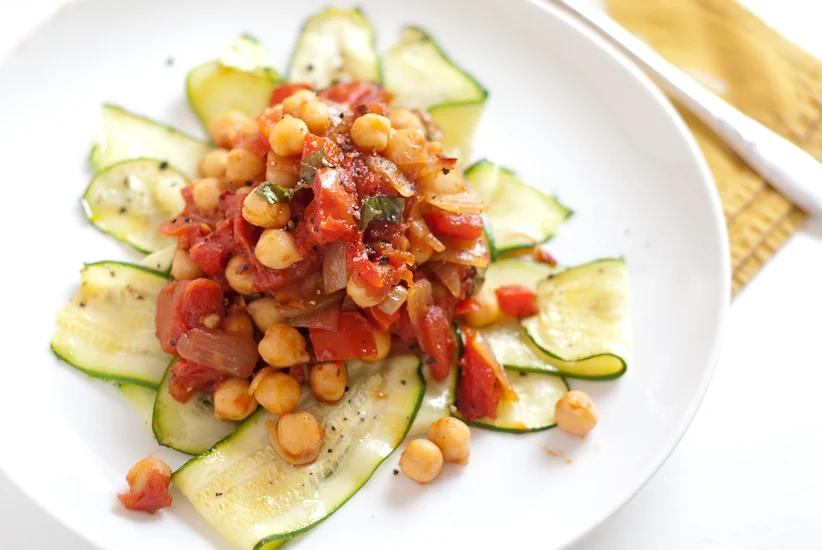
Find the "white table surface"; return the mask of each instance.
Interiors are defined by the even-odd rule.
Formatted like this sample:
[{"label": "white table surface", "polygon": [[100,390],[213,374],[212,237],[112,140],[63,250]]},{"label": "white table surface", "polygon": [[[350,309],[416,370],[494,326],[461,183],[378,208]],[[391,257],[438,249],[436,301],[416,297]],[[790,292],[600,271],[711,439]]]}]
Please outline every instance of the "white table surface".
[{"label": "white table surface", "polygon": [[[822,386],[822,361],[817,350],[822,336],[822,221],[811,222],[795,236],[733,302],[727,336],[714,379],[694,422],[668,461],[631,502],[576,546],[574,550],[624,549],[641,550],[761,550],[822,548],[822,400],[818,389]],[[0,548],[11,550],[91,550],[91,546],[50,518],[0,473]],[[819,21],[822,9],[815,0],[747,0],[743,1],[773,26],[822,58],[822,34]],[[64,0],[29,0],[23,3],[0,0],[0,55],[13,48],[32,26],[57,8]]]}]

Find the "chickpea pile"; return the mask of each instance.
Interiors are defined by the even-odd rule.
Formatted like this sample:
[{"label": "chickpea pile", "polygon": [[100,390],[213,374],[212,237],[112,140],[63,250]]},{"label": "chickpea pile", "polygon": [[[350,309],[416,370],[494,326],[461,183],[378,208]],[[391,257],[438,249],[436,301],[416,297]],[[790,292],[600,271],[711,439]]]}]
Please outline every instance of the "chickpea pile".
[{"label": "chickpea pile", "polygon": [[467,465],[470,453],[470,430],[465,423],[455,417],[443,417],[432,423],[428,430],[427,439],[416,439],[411,441],[401,455],[399,462],[400,469],[408,478],[421,484],[429,483],[440,474],[444,462],[457,464],[463,466]]}]

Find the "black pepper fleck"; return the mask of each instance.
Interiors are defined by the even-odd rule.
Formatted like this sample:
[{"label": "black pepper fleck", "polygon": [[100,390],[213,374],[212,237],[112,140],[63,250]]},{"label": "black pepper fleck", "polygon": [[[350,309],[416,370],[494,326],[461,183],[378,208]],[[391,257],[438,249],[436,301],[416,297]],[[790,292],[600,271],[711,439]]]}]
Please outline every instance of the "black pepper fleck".
[{"label": "black pepper fleck", "polygon": [[383,265],[387,264],[390,262],[389,258],[385,257],[381,257],[379,260],[379,263]]},{"label": "black pepper fleck", "polygon": [[315,69],[314,68],[313,64],[309,64],[306,66],[306,70],[309,72],[311,72]]},{"label": "black pepper fleck", "polygon": [[172,347],[175,346],[176,346],[176,340],[170,340],[169,343]]},{"label": "black pepper fleck", "polygon": [[162,161],[159,166],[160,170],[165,170],[169,167],[169,163],[166,161]]},{"label": "black pepper fleck", "polygon": [[251,181],[246,181],[245,184],[245,186],[252,186],[253,184],[253,182]]},{"label": "black pepper fleck", "polygon": [[336,431],[336,427],[334,426],[331,427],[332,431]]},{"label": "black pepper fleck", "polygon": [[436,359],[432,358],[434,357],[429,357],[426,361],[427,364],[432,365],[436,363]]},{"label": "black pepper fleck", "polygon": [[86,307],[86,303],[84,302],[80,302],[79,305],[79,307],[83,308]]},{"label": "black pepper fleck", "polygon": [[126,213],[126,211],[127,211],[125,207],[121,207],[119,210],[119,213],[122,214]]},{"label": "black pepper fleck", "polygon": [[394,469],[393,471],[393,475],[395,475],[395,476],[399,474],[399,470],[398,469]]},{"label": "black pepper fleck", "polygon": [[523,377],[527,376],[527,373],[522,371],[520,371],[519,374],[522,378]]},{"label": "black pepper fleck", "polygon": [[330,454],[331,454],[333,450],[330,448],[326,451]]},{"label": "black pepper fleck", "polygon": [[406,385],[407,384],[406,379],[405,381],[404,379],[400,381],[402,385]]},{"label": "black pepper fleck", "polygon": [[166,65],[168,66],[172,66],[174,65],[174,61],[173,57],[168,57],[165,62]]},{"label": "black pepper fleck", "polygon": [[443,168],[442,171],[443,174],[445,175],[449,174],[450,170],[451,169]]},{"label": "black pepper fleck", "polygon": [[223,493],[221,492],[216,492],[215,495],[217,497],[219,497],[223,495]]}]

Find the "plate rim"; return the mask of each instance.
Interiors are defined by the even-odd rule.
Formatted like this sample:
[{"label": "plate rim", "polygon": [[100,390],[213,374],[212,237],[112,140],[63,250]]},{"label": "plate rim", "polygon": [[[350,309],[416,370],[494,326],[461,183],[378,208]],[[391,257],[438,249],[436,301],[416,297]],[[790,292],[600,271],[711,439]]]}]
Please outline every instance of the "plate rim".
[{"label": "plate rim", "polygon": [[[659,471],[679,444],[690,426],[703,400],[715,372],[727,330],[731,298],[731,278],[730,245],[720,197],[707,162],[694,136],[673,104],[649,76],[645,73],[617,47],[586,24],[549,0],[519,0],[525,3],[532,4],[594,46],[636,82],[648,95],[648,101],[655,101],[684,142],[689,155],[700,175],[699,183],[707,188],[713,228],[719,235],[719,257],[718,265],[721,275],[718,287],[720,300],[714,318],[717,328],[709,347],[708,360],[700,381],[668,444],[661,449],[641,482],[605,512],[582,523],[583,527],[576,535],[559,542],[558,548],[568,548],[584,539],[633,499]],[[26,484],[5,467],[0,456],[0,472],[43,513],[96,550],[107,550],[93,534],[77,529],[47,501],[37,498],[31,486]],[[0,70],[31,37],[60,14],[65,4],[56,4],[4,51],[0,52]]]}]

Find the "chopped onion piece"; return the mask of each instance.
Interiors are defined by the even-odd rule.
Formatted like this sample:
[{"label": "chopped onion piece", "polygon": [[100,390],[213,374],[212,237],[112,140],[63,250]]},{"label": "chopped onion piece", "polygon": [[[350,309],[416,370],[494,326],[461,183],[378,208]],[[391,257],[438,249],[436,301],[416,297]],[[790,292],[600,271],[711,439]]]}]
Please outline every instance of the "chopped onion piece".
[{"label": "chopped onion piece", "polygon": [[423,219],[417,218],[410,223],[410,231],[415,238],[422,240],[436,252],[441,252],[445,250],[446,246],[438,238],[434,236],[427,224]]},{"label": "chopped onion piece", "polygon": [[243,378],[249,377],[255,368],[258,358],[258,348],[256,342],[250,337],[211,329],[193,328],[182,335],[177,343],[177,350],[181,357],[190,361]]},{"label": "chopped onion piece", "polygon": [[413,283],[408,291],[407,302],[407,309],[411,323],[418,341],[423,341],[422,334],[422,323],[430,305],[433,304],[433,288],[429,280],[421,279]]},{"label": "chopped onion piece", "polygon": [[460,268],[455,264],[448,262],[429,262],[429,266],[431,270],[448,289],[451,294],[456,297],[459,297],[461,293],[461,285]]},{"label": "chopped onion piece", "polygon": [[434,191],[427,191],[424,195],[425,200],[431,204],[446,211],[454,213],[480,213],[487,210],[487,206],[483,199],[474,191],[470,189],[465,189],[459,192],[451,194],[445,194]]},{"label": "chopped onion piece", "polygon": [[490,254],[485,237],[481,237],[473,241],[460,240],[447,237],[440,238],[446,247],[444,251],[435,253],[431,258],[432,261],[443,261],[472,266],[479,268],[487,267],[490,263]]},{"label": "chopped onion piece", "polygon": [[376,306],[378,308],[385,313],[389,315],[394,315],[406,301],[408,296],[408,289],[399,285],[393,288],[382,302]]},{"label": "chopped onion piece", "polygon": [[385,178],[392,187],[403,197],[410,197],[414,196],[416,192],[413,183],[406,178],[397,165],[382,156],[376,155],[371,155],[366,160],[366,164],[376,173]]},{"label": "chopped onion piece", "polygon": [[342,242],[332,242],[328,246],[324,256],[323,267],[323,289],[326,294],[330,294],[345,288],[349,277],[349,271],[345,255],[345,244]]}]

